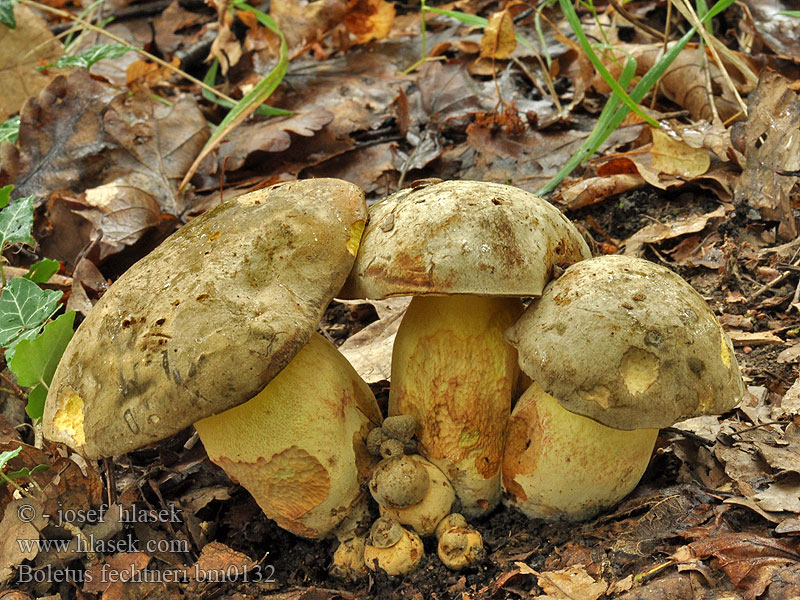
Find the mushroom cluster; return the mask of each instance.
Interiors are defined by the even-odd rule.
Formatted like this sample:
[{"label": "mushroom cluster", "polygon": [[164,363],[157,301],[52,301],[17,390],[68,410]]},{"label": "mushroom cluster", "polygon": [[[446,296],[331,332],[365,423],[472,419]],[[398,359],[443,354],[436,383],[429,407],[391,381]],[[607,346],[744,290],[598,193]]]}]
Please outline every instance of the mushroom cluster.
[{"label": "mushroom cluster", "polygon": [[[744,392],[732,345],[702,297],[673,272],[643,260],[617,256],[593,258],[579,231],[554,207],[536,195],[505,185],[463,181],[428,183],[397,192],[367,209],[361,189],[340,180],[316,179],[272,186],[220,205],[184,226],[113,284],[78,329],[60,363],[49,390],[43,423],[46,438],[66,443],[89,458],[111,457],[165,438],[193,423],[211,459],[252,494],[267,516],[292,533],[314,539],[338,537],[332,573],[350,579],[379,568],[392,575],[415,569],[424,556],[423,538],[436,538],[438,557],[452,570],[474,565],[486,555],[480,534],[465,520],[491,511],[502,500],[533,518],[581,520],[619,501],[636,486],[648,463],[659,429],[686,417],[730,410]],[[369,387],[330,342],[314,331],[333,297],[378,299],[412,294],[393,349],[388,417],[384,420]],[[356,524],[368,521],[370,495],[381,513],[366,537]]]}]

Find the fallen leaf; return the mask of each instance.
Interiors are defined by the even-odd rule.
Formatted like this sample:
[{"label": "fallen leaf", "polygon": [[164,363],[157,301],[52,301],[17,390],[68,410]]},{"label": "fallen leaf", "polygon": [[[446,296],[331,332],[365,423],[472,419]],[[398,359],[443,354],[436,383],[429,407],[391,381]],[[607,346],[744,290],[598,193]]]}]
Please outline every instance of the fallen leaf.
[{"label": "fallen leaf", "polygon": [[674,139],[664,132],[658,129],[651,128],[653,142],[650,152],[653,158],[653,166],[664,173],[676,175],[689,179],[695,178],[707,172],[710,165],[710,157],[704,149],[694,149],[681,140]]},{"label": "fallen leaf", "polygon": [[776,512],[784,511],[796,513],[800,513],[800,476],[795,473],[771,483],[763,490],[754,495],[753,497],[761,508],[767,511]]},{"label": "fallen leaf", "polygon": [[393,4],[384,0],[350,0],[347,11],[343,20],[345,26],[356,38],[356,43],[362,44],[372,40],[385,38],[391,30],[395,16],[395,8]]},{"label": "fallen leaf", "polygon": [[554,600],[596,600],[605,594],[608,586],[603,580],[596,581],[587,573],[584,565],[577,565],[564,569],[537,573],[538,584],[547,595]]},{"label": "fallen leaf", "polygon": [[516,47],[517,43],[514,30],[513,20],[510,11],[506,9],[491,14],[480,42],[480,56],[483,58],[488,58],[500,60],[509,58]]},{"label": "fallen leaf", "polygon": [[734,202],[738,205],[745,204],[758,212],[763,220],[779,222],[778,235],[783,240],[793,239],[798,235],[790,197],[790,192],[800,179],[791,173],[800,171],[800,136],[796,133],[800,125],[800,96],[789,88],[787,80],[777,73],[765,70],[760,77],[758,86],[748,99],[748,118],[746,124],[736,123],[732,136],[738,132],[746,159],[745,167],[735,191]]},{"label": "fallen leaf", "polygon": [[703,230],[711,219],[724,218],[726,213],[725,206],[720,206],[710,213],[677,219],[670,223],[656,223],[646,226],[625,240],[625,255],[639,256],[644,245],[678,237],[691,233],[695,233]]},{"label": "fallen leaf", "polygon": [[[121,552],[114,555],[106,557],[101,561],[93,564],[87,569],[87,576],[83,588],[84,592],[95,594],[105,592],[113,586],[127,585],[129,582],[118,581],[119,576],[135,579],[135,575],[147,567],[151,559],[147,554],[140,552]],[[109,596],[119,595],[120,591],[112,590]]]},{"label": "fallen leaf", "polygon": [[752,346],[769,344],[772,345],[782,345],[786,342],[772,332],[767,331],[761,332],[755,332],[732,330],[728,330],[727,332],[734,346]]},{"label": "fallen leaf", "polygon": [[283,117],[274,117],[266,120],[246,123],[233,130],[221,145],[218,152],[220,160],[224,160],[227,169],[236,170],[242,167],[249,156],[257,151],[275,153],[287,150],[293,142],[289,132],[307,138],[313,136],[333,120],[334,114],[320,106],[308,106],[291,115]]},{"label": "fallen leaf", "polygon": [[570,187],[562,193],[563,200],[568,210],[576,210],[602,201],[614,196],[643,187],[645,183],[644,178],[638,174],[621,173],[607,176],[588,178]]},{"label": "fallen leaf", "polygon": [[48,521],[43,517],[44,509],[37,501],[30,499],[23,499],[10,501],[5,508],[4,516],[0,522],[0,584],[8,582],[17,567],[25,560],[30,560],[36,557],[38,553],[37,541],[40,537],[40,530],[46,526]]},{"label": "fallen leaf", "polygon": [[12,29],[4,25],[0,26],[0,73],[3,83],[3,92],[0,96],[0,122],[5,121],[10,116],[18,112],[27,98],[37,96],[56,75],[56,70],[40,72],[35,67],[54,62],[64,54],[61,44],[50,31],[46,22],[26,6],[16,5],[13,9],[17,28]]}]

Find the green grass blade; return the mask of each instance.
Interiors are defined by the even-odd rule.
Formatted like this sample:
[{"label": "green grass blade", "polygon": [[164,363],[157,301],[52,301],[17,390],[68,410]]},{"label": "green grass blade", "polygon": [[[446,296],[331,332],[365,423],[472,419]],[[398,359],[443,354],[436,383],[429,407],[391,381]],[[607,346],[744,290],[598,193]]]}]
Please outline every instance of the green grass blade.
[{"label": "green grass blade", "polygon": [[[269,106],[267,105],[261,105],[255,112],[256,115],[269,117],[274,116],[284,116],[293,114],[293,112],[288,110]],[[229,109],[235,106],[235,104],[214,95],[204,88],[201,93],[205,99],[213,103]],[[219,61],[215,57],[203,81],[207,85],[213,87],[215,84],[219,66]]]}]

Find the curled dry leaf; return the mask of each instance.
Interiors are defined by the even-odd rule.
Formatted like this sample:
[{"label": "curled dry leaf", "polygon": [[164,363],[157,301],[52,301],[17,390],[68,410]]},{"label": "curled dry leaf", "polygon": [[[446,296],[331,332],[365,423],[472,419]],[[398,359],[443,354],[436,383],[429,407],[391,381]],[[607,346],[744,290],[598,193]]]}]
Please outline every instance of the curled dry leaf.
[{"label": "curled dry leaf", "polygon": [[654,223],[641,229],[625,241],[625,255],[636,256],[640,255],[643,245],[653,243],[682,236],[691,233],[695,233],[704,230],[711,219],[720,219],[725,217],[726,211],[724,206],[720,206],[710,213],[677,219],[669,224]]}]

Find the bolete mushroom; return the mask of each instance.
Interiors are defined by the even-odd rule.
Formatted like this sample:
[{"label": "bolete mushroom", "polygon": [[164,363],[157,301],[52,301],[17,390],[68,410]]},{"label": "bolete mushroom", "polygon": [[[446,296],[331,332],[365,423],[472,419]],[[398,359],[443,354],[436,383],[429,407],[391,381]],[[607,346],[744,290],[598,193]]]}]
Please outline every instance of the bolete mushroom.
[{"label": "bolete mushroom", "polygon": [[520,366],[534,381],[515,406],[509,426],[503,465],[503,484],[508,502],[530,516],[548,519],[584,519],[618,502],[636,486],[648,463],[659,430],[687,417],[728,412],[742,399],[743,385],[731,343],[703,298],[684,280],[666,268],[641,259],[622,256],[603,256],[574,264],[547,287],[506,335],[518,349]]},{"label": "bolete mushroom", "polygon": [[364,562],[369,569],[374,571],[379,568],[383,570],[389,575],[402,575],[413,571],[424,556],[424,547],[422,541],[418,535],[405,529],[395,520],[389,517],[380,517],[373,525],[364,552]]},{"label": "bolete mushroom", "polygon": [[313,332],[330,300],[341,287],[354,261],[366,217],[363,192],[355,186],[339,180],[319,179],[281,184],[241,196],[210,210],[180,229],[118,279],[100,300],[76,332],[57,369],[48,394],[43,421],[45,437],[67,444],[91,459],[124,453],[167,437],[195,423],[210,456],[250,491],[270,518],[299,535],[316,538],[332,535],[365,500],[360,486],[370,471],[370,459],[363,442],[372,424],[380,423],[380,412],[369,389],[332,345]]},{"label": "bolete mushroom", "polygon": [[481,534],[467,523],[466,519],[460,513],[451,513],[437,525],[435,534],[438,540],[437,551],[438,556],[445,566],[452,570],[461,570],[476,563],[484,558],[486,554]]},{"label": "bolete mushroom", "polygon": [[453,483],[465,514],[472,517],[492,509],[500,499],[500,469],[506,428],[518,372],[515,350],[504,340],[503,333],[523,311],[520,297],[540,295],[556,266],[564,267],[590,256],[589,249],[577,230],[556,208],[535,195],[510,186],[472,181],[449,181],[402,190],[373,205],[354,268],[341,295],[346,298],[379,298],[414,295],[398,331],[393,350],[389,415],[411,414],[420,424],[420,453],[440,468]]}]

